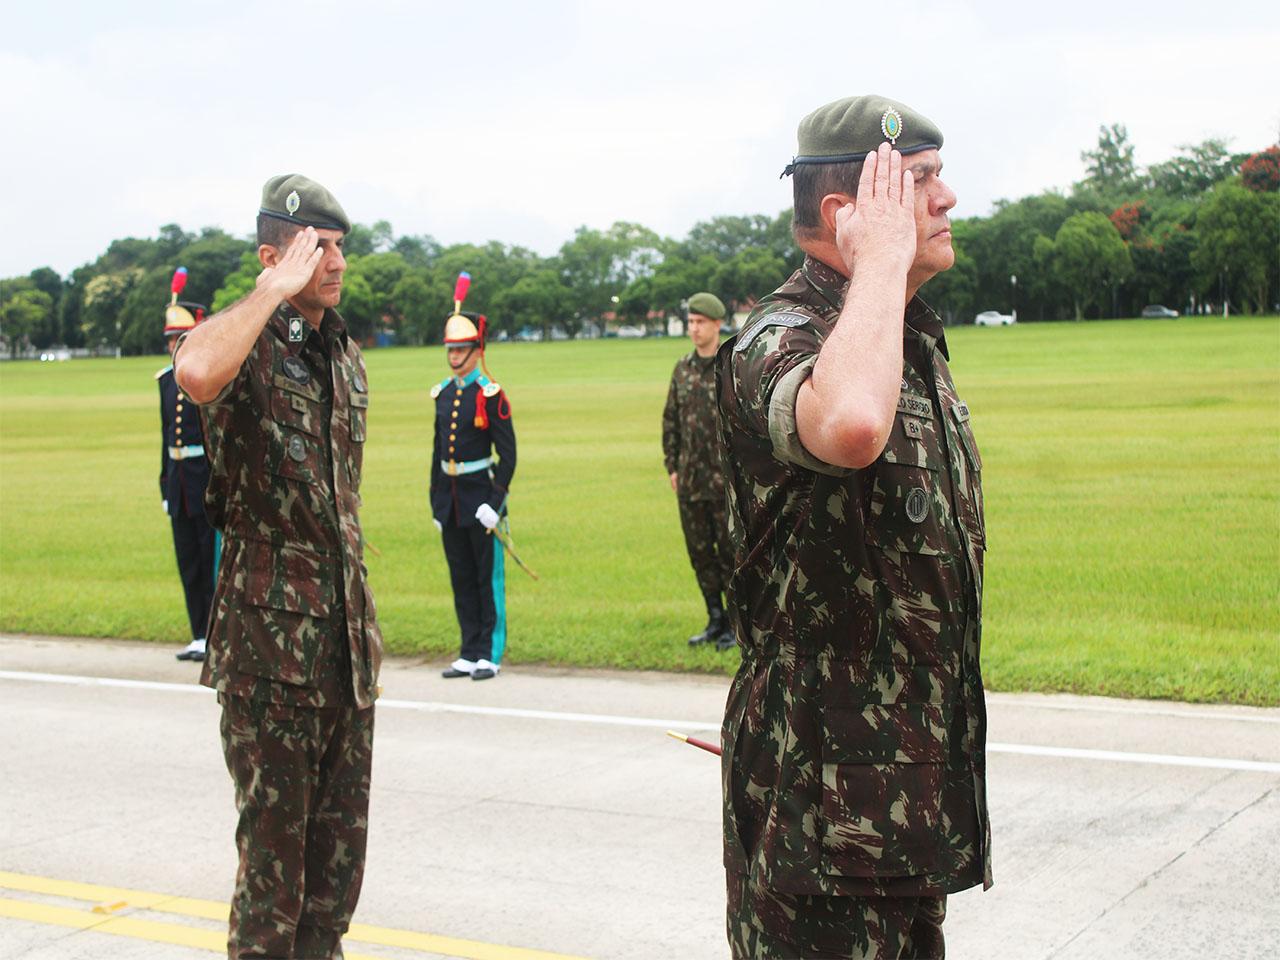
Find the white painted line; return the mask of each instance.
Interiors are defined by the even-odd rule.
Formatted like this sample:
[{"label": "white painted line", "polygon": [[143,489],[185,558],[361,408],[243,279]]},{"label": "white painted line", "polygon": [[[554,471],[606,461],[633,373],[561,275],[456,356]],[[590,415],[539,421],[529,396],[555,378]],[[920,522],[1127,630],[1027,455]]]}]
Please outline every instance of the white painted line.
[{"label": "white painted line", "polygon": [[[378,702],[380,707],[430,713],[449,713],[646,728],[712,731],[721,729],[719,722],[648,718],[484,706],[382,698]],[[1229,758],[1202,757],[1001,743],[987,743],[988,752],[1102,761],[1271,773],[1280,773],[1280,763]],[[15,671],[0,671],[0,680],[7,680],[207,694],[213,691],[201,685]]]},{"label": "white painted line", "polygon": [[986,750],[990,753],[1003,753],[1091,760],[1257,772],[1280,773],[1280,762],[1271,762],[1226,758],[1216,758],[1057,747],[996,743],[988,742]]},{"label": "white painted line", "polygon": [[427,712],[458,713],[517,718],[573,722],[662,729],[674,728],[718,731],[722,725],[718,722],[713,722],[672,719],[656,719],[609,715],[575,713],[514,708],[489,707],[426,701],[395,700],[383,698],[378,700],[378,706]]},{"label": "white painted line", "polygon": [[1128,715],[1141,715],[1167,717],[1182,719],[1274,724],[1280,725],[1280,716],[1267,716],[1250,713],[1228,713],[1190,708],[1177,710],[1136,704],[1130,705],[1111,703],[1103,704],[1025,700],[997,693],[988,693],[988,706],[995,705],[1047,710],[1112,713]]},{"label": "white painted line", "polygon": [[82,686],[99,686],[130,689],[140,689],[187,693],[214,693],[212,689],[196,684],[182,684],[167,682],[135,680],[118,678],[81,676],[20,671],[0,671],[0,680],[14,680]]}]

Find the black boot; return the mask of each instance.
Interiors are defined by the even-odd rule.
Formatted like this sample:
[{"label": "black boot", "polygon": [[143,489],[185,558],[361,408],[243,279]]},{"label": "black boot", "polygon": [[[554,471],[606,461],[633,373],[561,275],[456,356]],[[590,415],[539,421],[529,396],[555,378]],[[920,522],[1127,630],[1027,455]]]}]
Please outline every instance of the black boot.
[{"label": "black boot", "polygon": [[704,643],[714,643],[725,629],[726,623],[719,595],[705,597],[709,620],[706,627],[699,633],[689,638],[688,643],[691,647]]}]

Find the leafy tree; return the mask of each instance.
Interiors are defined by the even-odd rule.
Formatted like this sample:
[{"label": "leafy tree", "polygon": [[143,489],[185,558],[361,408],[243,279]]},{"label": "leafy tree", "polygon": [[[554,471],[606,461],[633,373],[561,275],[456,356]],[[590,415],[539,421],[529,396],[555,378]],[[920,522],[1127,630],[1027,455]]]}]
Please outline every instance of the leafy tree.
[{"label": "leafy tree", "polygon": [[222,286],[214,293],[210,307],[213,313],[220,312],[246,296],[254,290],[257,278],[263,269],[255,250],[242,253],[238,269],[224,278]]},{"label": "leafy tree", "polygon": [[1280,145],[1273,145],[1265,150],[1251,155],[1241,164],[1241,172],[1243,183],[1248,189],[1258,192],[1274,192],[1280,189]]},{"label": "leafy tree", "polygon": [[1095,212],[1074,214],[1059,229],[1053,241],[1050,263],[1057,282],[1070,293],[1076,320],[1082,319],[1084,309],[1105,303],[1107,294],[1119,283],[1132,274],[1133,267],[1129,251],[1115,227],[1107,217]]},{"label": "leafy tree", "polygon": [[380,326],[382,318],[379,299],[369,282],[362,275],[349,273],[344,279],[341,303],[338,308],[346,324],[349,335],[361,342],[368,341]]},{"label": "leafy tree", "polygon": [[1171,196],[1187,198],[1200,195],[1217,183],[1233,174],[1234,161],[1228,150],[1227,140],[1212,138],[1195,145],[1184,144],[1179,147],[1181,153],[1167,161],[1148,167],[1147,178],[1152,188]]},{"label": "leafy tree", "polygon": [[397,282],[390,295],[399,319],[399,330],[406,342],[417,344],[430,342],[430,332],[434,318],[444,314],[443,302],[448,298],[448,292],[443,290],[441,284],[435,291],[421,272],[406,272]]},{"label": "leafy tree", "polygon": [[771,292],[785,280],[789,272],[783,259],[767,247],[748,247],[737,252],[717,269],[709,287],[727,303],[736,308],[751,304]]},{"label": "leafy tree", "polygon": [[1276,252],[1280,247],[1280,193],[1252,191],[1243,185],[1241,178],[1234,178],[1215,187],[1201,204],[1197,219],[1199,245],[1191,256],[1203,289],[1211,290],[1220,282],[1225,285],[1227,296],[1237,295],[1252,305],[1256,312],[1264,312],[1270,302],[1270,290],[1279,284]]},{"label": "leafy tree", "polygon": [[8,343],[12,357],[16,357],[21,349],[29,343],[39,346],[41,340],[48,341],[56,324],[56,315],[53,298],[46,292],[38,288],[30,278],[17,278],[0,282],[0,334]]},{"label": "leafy tree", "polygon": [[1134,157],[1134,146],[1129,142],[1127,128],[1119,123],[1100,127],[1097,146],[1092,150],[1082,151],[1081,158],[1086,164],[1086,186],[1105,196],[1113,195],[1134,189],[1138,184],[1137,172]]},{"label": "leafy tree", "polygon": [[140,267],[133,267],[113,272],[101,273],[89,280],[85,287],[82,325],[85,341],[91,344],[115,345],[119,343],[120,331],[119,322],[128,294],[145,273]]},{"label": "leafy tree", "polygon": [[552,325],[572,326],[568,321],[573,301],[572,291],[564,284],[557,270],[551,267],[542,267],[524,275],[510,287],[498,293],[494,301],[494,310],[502,316],[505,328],[516,331],[528,327],[541,328],[547,335]]}]

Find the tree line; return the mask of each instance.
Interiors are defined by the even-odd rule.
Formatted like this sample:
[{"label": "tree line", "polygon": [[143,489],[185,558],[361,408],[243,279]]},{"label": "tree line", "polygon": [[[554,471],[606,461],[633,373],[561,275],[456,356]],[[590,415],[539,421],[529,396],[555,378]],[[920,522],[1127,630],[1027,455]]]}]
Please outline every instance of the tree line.
[{"label": "tree line", "polygon": [[[957,219],[952,228],[957,263],[923,288],[922,295],[951,323],[969,322],[980,309],[1016,310],[1020,321],[1135,316],[1146,304],[1160,303],[1188,312],[1229,304],[1253,313],[1274,309],[1280,286],[1280,145],[1252,153],[1232,153],[1220,138],[1185,146],[1171,159],[1140,170],[1124,125],[1102,126],[1096,147],[1082,152],[1086,176],[1071,188],[997,203],[989,216]],[[665,317],[679,316],[690,293],[711,289],[735,310],[743,310],[777,286],[800,262],[788,210],[776,215],[721,216],[695,224],[684,239],[666,238],[640,224],[619,221],[603,231],[582,226],[551,257],[501,243],[442,245],[428,235],[396,236],[388,221],[355,225],[346,242],[348,265],[341,311],[354,335],[366,340],[386,331],[399,343],[436,343],[452,304],[453,279],[465,269],[476,278],[467,306],[488,315],[491,329],[511,335],[531,329],[573,336],[599,332],[606,320],[665,328]],[[184,264],[190,277],[182,298],[220,310],[251,290],[259,268],[253,240],[210,227],[193,234],[170,223],[153,239],[116,239],[99,258],[62,276],[47,266],[0,282],[0,334],[12,352],[55,345],[118,348],[127,355],[163,351],[162,313],[174,268]]]}]

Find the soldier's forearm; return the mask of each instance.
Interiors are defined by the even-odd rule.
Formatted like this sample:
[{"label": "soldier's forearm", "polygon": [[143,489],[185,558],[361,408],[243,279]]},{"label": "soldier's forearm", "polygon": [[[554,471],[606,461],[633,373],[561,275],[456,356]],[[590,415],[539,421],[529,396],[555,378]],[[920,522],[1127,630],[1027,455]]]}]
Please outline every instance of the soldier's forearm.
[{"label": "soldier's forearm", "polygon": [[902,339],[907,277],[898,271],[878,271],[873,268],[854,273],[838,324],[821,348],[812,375],[797,396],[797,423],[802,444],[815,456],[836,466],[860,468],[872,463],[880,454],[892,428],[901,381],[903,357]]},{"label": "soldier's forearm", "polygon": [[179,385],[195,402],[203,404],[213,400],[237,374],[269,318],[280,303],[271,288],[264,285],[189,332],[174,357],[174,373]]}]

